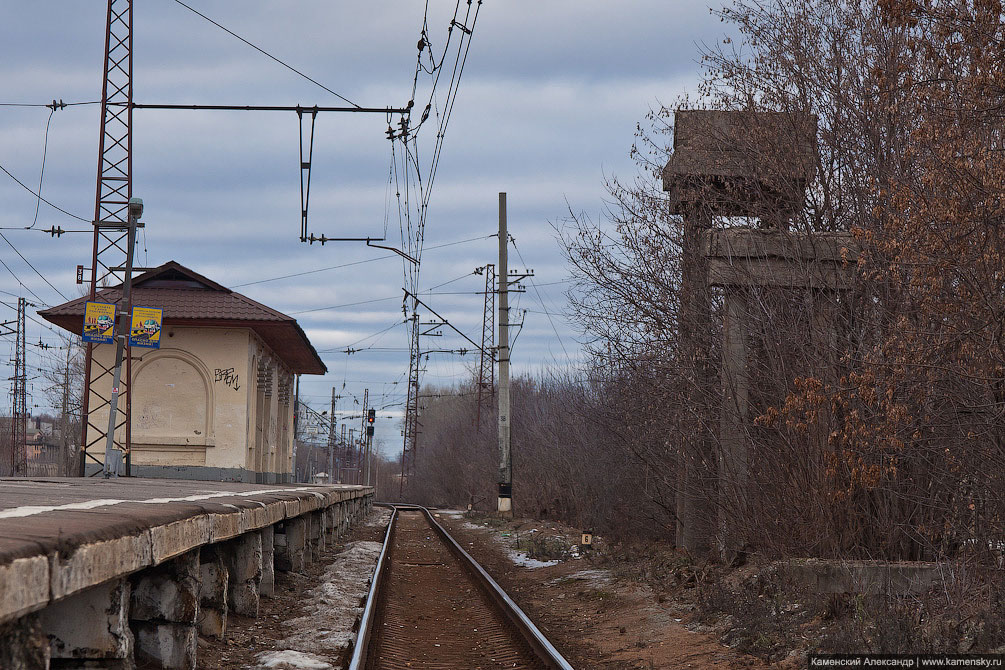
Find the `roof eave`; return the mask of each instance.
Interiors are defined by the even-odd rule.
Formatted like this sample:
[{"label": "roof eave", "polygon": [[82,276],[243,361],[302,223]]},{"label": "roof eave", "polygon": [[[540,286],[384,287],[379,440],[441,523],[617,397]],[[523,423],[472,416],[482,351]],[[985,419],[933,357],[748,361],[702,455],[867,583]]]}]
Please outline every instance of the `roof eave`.
[{"label": "roof eave", "polygon": [[[301,326],[293,319],[285,321],[258,321],[215,319],[182,319],[165,317],[163,325],[168,326],[216,328],[246,328],[257,333],[295,374],[322,375],[327,374],[327,368]],[[291,356],[282,356],[281,347],[274,346],[271,329],[280,328],[288,328],[292,326],[299,341],[299,355]],[[47,314],[44,310],[38,312],[40,316],[55,325],[77,335],[81,335],[83,314]]]}]

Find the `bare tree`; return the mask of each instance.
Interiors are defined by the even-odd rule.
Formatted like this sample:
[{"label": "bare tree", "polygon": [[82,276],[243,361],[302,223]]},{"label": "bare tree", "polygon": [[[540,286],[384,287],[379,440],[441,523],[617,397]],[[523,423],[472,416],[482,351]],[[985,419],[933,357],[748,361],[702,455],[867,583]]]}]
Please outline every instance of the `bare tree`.
[{"label": "bare tree", "polygon": [[[1002,371],[1001,186],[1002,32],[1001,8],[994,2],[739,1],[719,13],[743,35],[742,49],[726,42],[704,53],[705,77],[696,100],[679,99],[677,108],[706,107],[746,114],[770,112],[816,120],[812,179],[791,211],[739,219],[721,210],[707,225],[788,228],[793,232],[853,231],[863,252],[849,290],[822,299],[811,291],[774,288],[748,290],[751,422],[744,431],[751,452],[749,510],[722,510],[723,472],[708,490],[707,509],[743,517],[758,550],[776,554],[905,558],[944,557],[967,542],[987,543],[1000,532]],[[632,454],[668,473],[688,456],[681,436],[704,430],[717,439],[721,380],[695,362],[699,351],[718,361],[722,302],[718,291],[702,296],[713,318],[695,322],[687,280],[688,226],[659,182],[660,171],[673,157],[674,109],[663,107],[651,113],[633,150],[641,171],[635,181],[610,181],[611,204],[603,222],[572,214],[559,233],[578,284],[569,294],[572,313],[588,336],[596,374],[616,374],[641,383],[624,384],[625,408],[653,418],[655,430],[666,430],[665,450],[649,439],[647,452]],[[737,160],[752,167],[759,183],[773,184],[786,168],[787,142],[759,142],[753,129],[731,147]],[[734,195],[709,191],[708,201]]]},{"label": "bare tree", "polygon": [[79,469],[79,437],[81,433],[80,414],[84,370],[83,351],[79,338],[74,335],[60,335],[60,344],[43,358],[41,373],[44,386],[43,391],[47,404],[55,410],[54,424],[55,434],[53,438],[59,441],[60,459],[59,468],[63,476],[77,476]]}]

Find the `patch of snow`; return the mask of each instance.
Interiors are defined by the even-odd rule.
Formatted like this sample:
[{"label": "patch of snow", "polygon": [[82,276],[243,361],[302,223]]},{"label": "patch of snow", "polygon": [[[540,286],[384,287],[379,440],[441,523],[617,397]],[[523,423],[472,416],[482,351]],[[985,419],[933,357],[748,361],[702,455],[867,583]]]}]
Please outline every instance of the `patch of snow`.
[{"label": "patch of snow", "polygon": [[329,660],[337,657],[355,641],[354,625],[362,612],[362,605],[368,592],[376,562],[382,547],[380,542],[361,541],[350,543],[325,570],[319,585],[307,592],[301,611],[305,615],[283,621],[282,625],[288,636],[276,643],[282,651],[264,653],[259,656],[259,663],[254,670],[336,670]]},{"label": "patch of snow", "polygon": [[290,631],[290,635],[281,642],[280,646],[307,653],[336,654],[351,644],[355,638],[354,624],[362,612],[362,604],[365,599],[382,543],[363,541],[351,543],[326,569],[320,584],[309,591],[303,609],[306,615],[284,621],[284,628]]},{"label": "patch of snow", "polygon": [[363,525],[368,527],[385,526],[389,523],[391,512],[389,509],[383,508],[374,508],[368,517],[364,520]]},{"label": "patch of snow", "polygon": [[258,664],[255,669],[282,670],[333,670],[333,666],[325,660],[313,655],[291,650],[264,652],[258,655]]},{"label": "patch of snow", "polygon": [[506,552],[511,561],[520,566],[525,568],[534,569],[553,566],[559,564],[559,560],[542,561],[528,557],[525,553],[517,551],[507,548]]},{"label": "patch of snow", "polygon": [[[503,531],[499,533],[492,533],[491,536],[493,540],[501,545],[509,559],[519,566],[530,569],[534,569],[553,566],[559,564],[559,560],[542,561],[528,557],[525,552],[518,551],[509,546],[519,538],[515,536],[509,531]],[[483,532],[492,531],[485,526],[474,524],[468,521],[465,521],[460,524],[464,528]],[[529,532],[536,532],[536,530],[532,530]]]}]

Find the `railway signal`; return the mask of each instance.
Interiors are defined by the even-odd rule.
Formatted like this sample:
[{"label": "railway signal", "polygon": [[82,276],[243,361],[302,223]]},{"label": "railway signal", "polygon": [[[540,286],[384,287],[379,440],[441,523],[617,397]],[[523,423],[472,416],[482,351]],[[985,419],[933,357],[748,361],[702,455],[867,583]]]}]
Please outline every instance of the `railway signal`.
[{"label": "railway signal", "polygon": [[367,409],[366,426],[366,437],[372,437],[374,433],[375,415],[375,409]]}]

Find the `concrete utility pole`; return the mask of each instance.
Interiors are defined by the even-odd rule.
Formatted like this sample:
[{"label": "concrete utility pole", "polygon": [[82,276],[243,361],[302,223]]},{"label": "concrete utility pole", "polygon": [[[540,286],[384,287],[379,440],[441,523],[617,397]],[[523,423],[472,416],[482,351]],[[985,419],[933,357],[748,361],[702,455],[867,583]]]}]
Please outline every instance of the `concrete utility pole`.
[{"label": "concrete utility pole", "polygon": [[[114,454],[115,460],[113,465],[113,452],[119,451],[114,448],[114,440],[122,365],[128,342],[132,320],[131,289],[133,261],[137,224],[143,212],[143,201],[139,198],[130,198],[128,205],[128,225],[125,273],[123,284],[121,304],[116,340],[115,366],[113,375],[103,468],[103,477],[118,476],[122,456],[121,452]],[[127,414],[127,424],[129,419]]]},{"label": "concrete utility pole", "polygon": [[340,465],[339,470],[339,482],[348,477],[345,471],[346,469],[346,464],[349,460],[349,442],[347,442],[346,431],[349,427],[347,424],[342,424],[342,435],[339,440],[339,461]]},{"label": "concrete utility pole", "polygon": [[498,264],[499,300],[498,315],[499,333],[498,348],[499,390],[498,407],[499,429],[498,440],[500,461],[499,466],[497,511],[500,515],[508,517],[513,515],[512,500],[512,472],[509,371],[510,354],[508,333],[509,319],[508,290],[508,245],[506,193],[499,194],[499,259]]},{"label": "concrete utility pole", "polygon": [[364,389],[363,403],[361,407],[361,419],[360,442],[357,458],[357,475],[356,484],[363,484],[366,438],[367,414],[366,409],[368,405],[368,389]]}]

